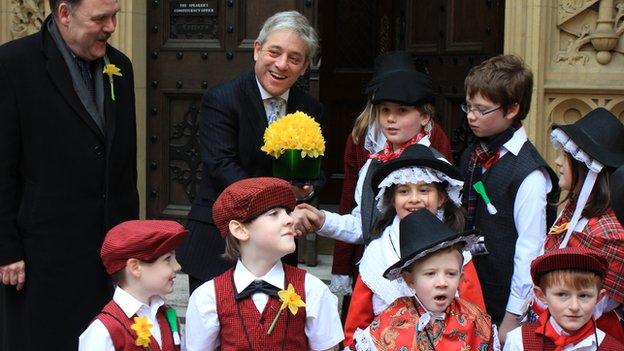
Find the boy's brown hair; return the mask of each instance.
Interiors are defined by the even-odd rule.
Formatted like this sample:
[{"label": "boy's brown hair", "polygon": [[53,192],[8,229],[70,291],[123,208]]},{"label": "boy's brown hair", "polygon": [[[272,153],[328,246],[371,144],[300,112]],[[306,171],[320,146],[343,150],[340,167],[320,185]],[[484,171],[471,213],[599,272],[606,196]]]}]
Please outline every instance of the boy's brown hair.
[{"label": "boy's brown hair", "polygon": [[519,108],[516,118],[522,120],[526,118],[530,108],[533,83],[533,76],[530,70],[519,57],[512,55],[499,55],[489,59],[474,67],[470,70],[465,80],[465,90],[468,97],[472,98],[478,93],[494,103],[501,105],[504,113],[507,113],[509,108],[514,104],[518,104]]},{"label": "boy's brown hair", "polygon": [[227,235],[225,238],[225,250],[222,257],[227,260],[234,261],[238,260],[241,256],[240,249],[240,244],[239,240],[232,235]]},{"label": "boy's brown hair", "polygon": [[540,287],[543,292],[555,285],[564,285],[571,286],[577,290],[596,287],[599,292],[602,288],[602,278],[594,272],[585,270],[575,269],[559,269],[561,270],[556,270],[543,274],[536,285]]}]

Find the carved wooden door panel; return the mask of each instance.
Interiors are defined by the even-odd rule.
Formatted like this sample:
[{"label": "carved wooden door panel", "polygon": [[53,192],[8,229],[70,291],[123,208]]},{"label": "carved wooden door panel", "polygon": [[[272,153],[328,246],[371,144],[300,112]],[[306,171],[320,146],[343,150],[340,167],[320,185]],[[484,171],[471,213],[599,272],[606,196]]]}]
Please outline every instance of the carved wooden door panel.
[{"label": "carved wooden door panel", "polygon": [[417,58],[424,62],[432,78],[436,95],[436,120],[442,125],[450,139],[454,153],[455,164],[458,164],[458,158],[466,146],[466,142],[472,138],[465,115],[460,109],[460,105],[465,99],[464,80],[470,68],[491,57],[503,52],[504,11],[504,0],[476,0],[472,1],[458,0],[408,0],[400,10],[399,19],[405,29],[400,34],[398,46],[414,53]]},{"label": "carved wooden door panel", "polygon": [[167,1],[153,0],[147,2],[148,49],[147,80],[147,160],[147,217],[152,218],[171,218],[184,219],[195,197],[201,175],[201,159],[198,141],[198,125],[201,97],[206,88],[231,79],[240,73],[253,68],[253,43],[264,20],[276,12],[293,8],[306,15],[314,24],[316,5],[312,0],[239,1],[231,0],[193,0]]}]

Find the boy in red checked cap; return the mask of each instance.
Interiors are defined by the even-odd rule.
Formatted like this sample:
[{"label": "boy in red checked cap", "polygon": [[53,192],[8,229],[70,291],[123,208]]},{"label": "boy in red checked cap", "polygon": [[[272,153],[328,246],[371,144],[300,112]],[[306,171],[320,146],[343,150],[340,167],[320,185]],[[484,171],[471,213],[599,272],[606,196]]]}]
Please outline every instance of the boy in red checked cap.
[{"label": "boy in red checked cap", "polygon": [[283,264],[280,259],[295,250],[294,233],[294,220],[289,214],[296,204],[295,195],[289,182],[280,179],[265,177],[240,180],[227,187],[217,199],[213,207],[213,219],[226,243],[224,256],[237,261],[235,266],[214,279],[203,284],[193,292],[190,298],[186,316],[186,346],[188,351],[201,350],[262,350],[330,350],[344,338],[337,307],[337,299],[322,281],[298,268]]},{"label": "boy in red checked cap", "polygon": [[534,290],[536,296],[547,308],[536,322],[526,324],[509,332],[504,347],[504,351],[525,350],[554,350],[559,351],[588,350],[624,350],[624,344],[597,328],[593,315],[596,305],[605,292],[602,286],[603,280],[609,265],[607,260],[599,253],[583,247],[570,247],[562,249],[556,249],[536,258],[531,265],[531,275],[535,285]]},{"label": "boy in red checked cap", "polygon": [[176,222],[163,220],[130,220],[122,223],[110,229],[106,236],[101,249],[100,255],[107,272],[117,284],[112,301],[108,303],[79,338],[79,350],[89,351],[98,350],[125,350],[180,351],[180,339],[175,311],[166,305],[163,296],[172,292],[174,278],[181,268],[175,257],[175,250],[187,235],[186,229]]}]

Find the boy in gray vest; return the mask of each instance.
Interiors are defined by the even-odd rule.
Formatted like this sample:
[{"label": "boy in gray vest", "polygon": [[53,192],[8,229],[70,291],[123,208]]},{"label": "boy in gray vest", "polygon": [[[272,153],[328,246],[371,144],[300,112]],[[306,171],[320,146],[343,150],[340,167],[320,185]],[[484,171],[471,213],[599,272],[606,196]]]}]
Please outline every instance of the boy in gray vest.
[{"label": "boy in gray vest", "polygon": [[522,313],[524,303],[533,288],[529,270],[530,262],[540,254],[547,230],[555,219],[559,190],[556,176],[529,140],[521,122],[527,115],[530,106],[533,81],[532,73],[517,56],[509,55],[498,55],[472,68],[465,80],[466,102],[462,107],[476,139],[465,151],[462,157],[461,167],[465,180],[462,202],[467,211],[466,229],[478,229],[483,236],[483,245],[475,246],[473,252],[475,264],[483,290],[487,311],[498,326],[502,343],[505,339],[506,333],[519,325],[517,317]]}]

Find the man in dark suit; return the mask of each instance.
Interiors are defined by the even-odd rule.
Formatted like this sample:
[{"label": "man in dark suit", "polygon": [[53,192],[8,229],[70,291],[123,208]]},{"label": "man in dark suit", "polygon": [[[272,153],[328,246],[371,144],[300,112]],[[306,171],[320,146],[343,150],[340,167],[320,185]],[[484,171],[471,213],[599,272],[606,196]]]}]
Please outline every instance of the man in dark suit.
[{"label": "man in dark suit", "polygon": [[[305,17],[296,11],[276,13],[265,22],[254,45],[254,71],[243,74],[228,82],[210,89],[204,94],[201,115],[200,137],[203,167],[203,175],[198,195],[189,214],[188,228],[191,234],[177,252],[184,271],[189,275],[191,291],[204,282],[220,274],[233,264],[220,258],[224,248],[224,242],[213,222],[212,207],[216,198],[228,185],[243,178],[263,176],[271,176],[271,157],[260,150],[263,143],[263,133],[268,124],[282,115],[300,110],[321,121],[322,115],[322,104],[294,85],[298,78],[305,73],[318,48],[317,34]],[[314,190],[320,186],[321,181],[303,186],[293,186],[298,199],[305,200],[314,196]],[[291,255],[284,262],[297,265],[296,255]]]},{"label": "man in dark suit", "polygon": [[117,0],[51,0],[52,14],[45,20],[39,33],[0,46],[0,196],[0,289],[4,290],[5,300],[1,308],[6,317],[2,330],[5,340],[3,350],[77,350],[77,338],[112,295],[112,285],[99,258],[99,251],[107,230],[121,221],[138,217],[138,195],[136,187],[136,135],[133,69],[127,57],[106,43],[116,27]]}]

